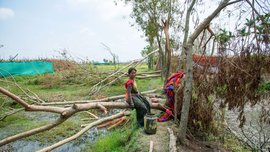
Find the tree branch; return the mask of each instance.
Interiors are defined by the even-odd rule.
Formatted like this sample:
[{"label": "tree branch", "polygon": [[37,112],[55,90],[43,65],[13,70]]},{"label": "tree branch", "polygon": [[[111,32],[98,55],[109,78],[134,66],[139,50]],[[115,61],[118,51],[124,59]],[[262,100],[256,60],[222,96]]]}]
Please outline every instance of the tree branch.
[{"label": "tree branch", "polygon": [[[106,102],[114,100],[120,99],[125,97],[125,95],[117,95],[119,96],[114,96],[101,99],[91,100],[83,100],[73,101],[57,102],[42,103],[39,105],[60,105],[75,104],[89,103],[98,102]],[[152,93],[156,91],[156,89],[153,90],[145,91],[140,94],[146,95],[144,94],[147,94]]]},{"label": "tree branch", "polygon": [[35,134],[51,129],[62,123],[66,120],[67,120],[68,117],[64,118],[60,118],[58,119],[54,122],[41,127],[37,128],[21,133],[18,134],[4,139],[0,141],[0,146],[2,146],[9,143],[17,140],[23,138],[28,137]]},{"label": "tree branch", "polygon": [[50,151],[58,147],[75,139],[79,137],[88,130],[93,127],[97,125],[106,121],[121,117],[125,115],[129,115],[131,113],[127,112],[120,112],[120,113],[101,119],[89,124],[90,125],[88,125],[83,129],[74,135],[61,141],[50,146],[42,149],[37,152],[43,152]]}]

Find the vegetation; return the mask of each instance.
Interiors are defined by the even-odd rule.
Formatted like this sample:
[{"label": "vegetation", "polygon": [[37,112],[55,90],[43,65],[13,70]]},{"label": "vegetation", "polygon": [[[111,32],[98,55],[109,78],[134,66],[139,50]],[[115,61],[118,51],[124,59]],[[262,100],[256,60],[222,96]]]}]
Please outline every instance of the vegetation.
[{"label": "vegetation", "polygon": [[93,143],[89,143],[85,150],[89,152],[97,152],[112,151],[119,152],[124,151],[122,152],[129,151],[135,151],[128,148],[129,146],[127,145],[133,145],[131,144],[130,143],[130,139],[138,132],[138,128],[136,122],[135,110],[133,110],[132,114],[129,119],[130,119],[130,122],[123,126],[119,129],[116,129],[111,132],[105,136],[98,139]]},{"label": "vegetation", "polygon": [[[78,81],[74,81],[74,79],[78,79],[77,76],[71,77],[70,78],[74,84],[67,81],[65,76],[74,70],[73,68],[65,71],[56,72],[51,75],[21,76],[8,77],[0,80],[0,86],[6,86],[7,89],[23,98],[25,95],[20,88],[15,85],[18,84],[22,89],[26,90],[28,89],[37,94],[42,99],[48,102],[71,100],[96,99],[117,95],[122,95],[125,91],[123,84],[127,78],[125,77],[105,89],[100,91],[100,93],[92,97],[88,96],[90,84],[80,85],[83,83],[87,83],[87,80]],[[75,118],[71,118],[59,126],[46,132],[28,137],[26,140],[34,140],[43,143],[52,143],[68,137],[74,134],[80,130],[80,124],[84,123],[79,119],[90,117],[82,113],[78,113]],[[41,114],[37,114],[36,118],[34,119],[29,118],[29,113],[21,112],[10,116],[1,121],[0,128],[6,128],[7,126],[16,132],[9,132],[4,136],[8,136],[41,126],[51,121],[55,117],[48,117]],[[114,136],[113,141],[110,145],[114,145],[116,147],[107,147],[113,150],[123,148],[123,141],[127,142],[130,138],[131,134],[137,130],[134,124],[136,121],[131,120],[119,130],[112,131],[110,136]],[[140,91],[145,91],[153,89],[158,89],[162,84],[162,78],[156,78],[149,80],[137,80]],[[15,103],[10,99],[2,95],[0,98],[1,105],[0,116],[2,116],[12,108],[16,109],[22,107]],[[111,65],[100,65],[95,68],[102,74],[99,76],[105,77],[111,68]],[[147,71],[147,65],[144,64],[137,67],[138,73]],[[104,142],[97,142],[96,149],[100,149],[100,144]],[[77,71],[84,70],[82,67],[75,70]],[[102,140],[109,140],[105,143],[110,143],[109,138]],[[81,72],[79,76],[83,76]],[[134,115],[130,118],[133,119]],[[87,76],[87,73],[83,74]],[[93,113],[97,113],[94,110]],[[39,119],[35,119],[39,117]]]},{"label": "vegetation", "polygon": [[[225,147],[234,151],[244,150],[238,143],[237,136],[227,135],[225,117],[226,109],[230,110],[234,109],[238,110],[239,127],[243,130],[246,122],[245,107],[263,104],[265,96],[269,96],[270,87],[269,76],[270,71],[269,32],[270,19],[269,7],[263,7],[258,1],[254,2],[237,0],[236,1],[222,0],[213,12],[201,22],[197,18],[194,24],[194,30],[189,31],[191,17],[196,18],[194,14],[198,13],[198,7],[202,5],[202,1],[195,0],[183,2],[175,1],[153,0],[149,1],[125,0],[126,3],[132,4],[132,17],[145,35],[149,44],[141,53],[144,55],[159,47],[159,57],[149,56],[147,65],[138,66],[139,73],[154,69],[154,61],[160,66],[164,78],[168,77],[170,70],[172,50],[177,50],[176,46],[181,45],[183,57],[181,66],[185,74],[185,79],[176,93],[176,121],[178,129],[178,140],[185,144],[187,130],[193,135],[204,140],[222,141]],[[28,76],[19,76],[1,79],[0,84],[21,97],[26,99],[25,94],[17,84],[26,90],[29,89],[37,94],[47,102],[86,99],[96,99],[124,93],[123,78],[119,79],[117,74],[111,75],[118,69],[123,68],[125,64],[115,65],[117,56],[112,53],[114,61],[104,60],[109,65],[97,65],[89,63],[80,64],[70,61],[65,62],[54,60],[56,73],[52,75]],[[120,129],[115,131],[91,145],[91,149],[97,151],[120,151],[126,148],[136,151],[137,148],[131,136],[136,137],[136,128],[130,123]],[[242,13],[247,12],[246,21],[236,26],[234,31],[224,28],[222,24],[213,26],[212,22],[227,6],[237,4],[240,13],[238,19],[243,18]],[[39,124],[26,123],[25,117],[14,115],[4,120],[0,127],[11,125],[14,120],[18,118],[18,123],[14,127],[22,126],[22,130],[34,127]],[[137,81],[141,91],[160,88],[163,83],[162,79],[157,78]],[[253,150],[264,150],[269,142],[269,138],[264,139],[258,147],[255,143],[245,135],[246,140],[240,141]],[[172,26],[176,27],[186,27],[177,34],[184,33],[184,40],[175,45],[169,30]],[[266,126],[270,124],[269,101],[263,107],[258,119],[260,123]],[[1,96],[1,110],[0,114],[4,114],[10,106],[15,109],[21,108],[9,99]],[[93,96],[88,96],[91,87],[102,80],[110,86],[101,89]],[[174,20],[179,14],[182,18],[186,12],[186,21],[184,25],[174,25]],[[195,45],[202,51],[194,64],[193,56]],[[55,134],[60,137],[64,136],[61,129],[55,129],[47,134]],[[68,130],[76,126],[67,122],[63,124],[63,129]],[[212,54],[216,53],[216,57],[207,57],[206,54]],[[178,8],[178,3],[183,5],[184,9]],[[250,7],[241,7],[244,2]],[[113,76],[105,80],[108,75]],[[48,138],[48,135],[39,137]],[[33,99],[28,102],[35,102]],[[40,138],[34,136],[30,138]],[[109,83],[115,80],[113,84]],[[248,144],[250,140],[252,144]]]}]

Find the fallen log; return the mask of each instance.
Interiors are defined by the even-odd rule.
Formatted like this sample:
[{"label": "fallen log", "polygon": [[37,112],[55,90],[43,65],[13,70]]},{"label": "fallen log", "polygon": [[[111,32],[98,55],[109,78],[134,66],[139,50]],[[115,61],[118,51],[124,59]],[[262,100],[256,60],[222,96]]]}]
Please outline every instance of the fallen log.
[{"label": "fallen log", "polygon": [[145,79],[152,78],[161,77],[161,75],[159,74],[157,75],[150,75],[140,76],[136,76],[137,79]]},{"label": "fallen log", "polygon": [[[90,109],[100,109],[100,108],[104,110],[104,106],[106,108],[130,108],[132,107],[125,102],[104,102],[90,103],[78,104],[74,104],[70,107],[66,108],[50,106],[45,106],[31,105],[26,102],[19,97],[5,89],[1,87],[0,88],[0,92],[11,98],[17,103],[21,105],[25,108],[26,111],[45,112],[49,112],[56,113],[60,114],[60,118],[56,121],[50,124],[37,128],[9,137],[6,138],[0,141],[0,146],[7,144],[16,140],[36,134],[53,128],[57,126],[63,122],[74,114],[81,111],[86,111]],[[156,109],[162,110],[163,108],[162,104],[156,103],[150,103],[151,108]]]},{"label": "fallen log", "polygon": [[173,132],[170,128],[167,128],[170,136],[169,148],[169,152],[177,152],[176,143],[176,138]]},{"label": "fallen log", "polygon": [[109,121],[97,126],[97,128],[101,128],[106,127],[115,123],[119,121],[121,119],[115,119],[110,121]]},{"label": "fallen log", "polygon": [[157,70],[157,71],[143,72],[136,74],[137,75],[141,75],[154,74],[160,74],[161,72],[161,70]]},{"label": "fallen log", "polygon": [[153,152],[153,141],[150,141],[150,143],[149,152]]},{"label": "fallen log", "polygon": [[118,126],[126,121],[126,117],[125,116],[121,118],[119,118],[121,119],[117,121],[117,122],[113,124],[109,127],[106,129],[111,130],[113,128],[114,128]]},{"label": "fallen log", "polygon": [[118,114],[103,118],[96,121],[92,123],[91,123],[80,131],[74,135],[59,142],[47,147],[40,150],[37,152],[45,152],[50,151],[58,147],[75,139],[82,135],[82,134],[91,128],[99,124],[112,119],[118,118],[123,116],[128,115],[131,113],[129,112],[122,112],[118,113]]},{"label": "fallen log", "polygon": [[[119,96],[114,96],[101,99],[91,100],[85,100],[73,101],[57,102],[41,103],[38,105],[61,105],[72,104],[85,103],[100,102],[106,102],[114,100],[116,100],[120,99],[125,98],[125,95],[117,95]],[[155,88],[154,90],[152,90],[141,92],[142,95],[147,95],[145,94],[153,93],[157,91]]]}]

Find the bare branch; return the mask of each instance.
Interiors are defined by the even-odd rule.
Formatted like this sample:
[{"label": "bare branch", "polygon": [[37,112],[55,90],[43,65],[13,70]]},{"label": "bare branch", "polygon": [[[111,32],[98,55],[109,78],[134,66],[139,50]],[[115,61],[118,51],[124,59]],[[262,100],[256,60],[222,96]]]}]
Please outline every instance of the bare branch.
[{"label": "bare branch", "polygon": [[129,115],[131,113],[127,112],[120,112],[120,113],[98,120],[92,123],[91,123],[83,129],[74,135],[61,141],[50,146],[40,150],[37,152],[43,152],[50,151],[58,147],[75,139],[79,137],[88,130],[93,127],[99,124],[109,120],[121,117],[125,115]]},{"label": "bare branch", "polygon": [[4,139],[0,141],[0,146],[2,146],[9,143],[17,140],[23,138],[28,137],[35,134],[51,129],[57,126],[62,123],[66,120],[67,120],[68,117],[64,118],[60,118],[58,119],[54,122],[41,127],[37,128],[21,133]]},{"label": "bare branch", "polygon": [[0,121],[4,120],[6,117],[14,114],[23,110],[25,109],[23,108],[18,108],[20,109],[16,109],[5,114],[0,118]]},{"label": "bare branch", "polygon": [[105,107],[102,105],[98,103],[96,103],[98,108],[100,108],[106,115],[108,111],[107,111],[106,107]]}]

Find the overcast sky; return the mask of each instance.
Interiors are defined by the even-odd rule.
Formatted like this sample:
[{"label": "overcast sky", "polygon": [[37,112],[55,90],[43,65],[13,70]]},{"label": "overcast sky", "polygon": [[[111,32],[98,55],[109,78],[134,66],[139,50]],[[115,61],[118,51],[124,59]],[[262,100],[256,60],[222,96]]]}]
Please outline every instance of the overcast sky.
[{"label": "overcast sky", "polygon": [[11,56],[18,54],[18,58],[49,58],[59,56],[56,50],[67,49],[75,59],[80,58],[98,61],[102,61],[104,58],[108,59],[112,59],[111,55],[101,43],[105,44],[111,48],[112,52],[118,55],[121,62],[141,58],[140,52],[146,45],[143,33],[137,30],[136,27],[131,27],[132,20],[129,16],[131,8],[122,4],[115,5],[113,0],[0,0],[0,59],[7,59]]}]

